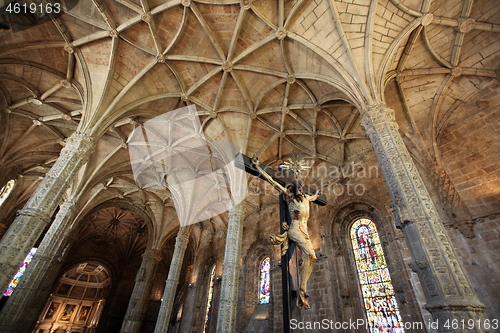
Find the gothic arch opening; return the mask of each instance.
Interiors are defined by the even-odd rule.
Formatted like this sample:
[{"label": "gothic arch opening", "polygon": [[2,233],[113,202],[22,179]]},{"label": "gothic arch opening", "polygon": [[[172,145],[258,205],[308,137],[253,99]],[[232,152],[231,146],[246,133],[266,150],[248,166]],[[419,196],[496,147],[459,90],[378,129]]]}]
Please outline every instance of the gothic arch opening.
[{"label": "gothic arch opening", "polygon": [[[428,313],[422,308],[423,304],[416,293],[421,291],[415,283],[417,278],[406,263],[411,259],[406,243],[402,234],[395,226],[395,222],[385,208],[376,203],[356,201],[344,205],[335,216],[332,228],[333,242],[332,246],[335,250],[335,270],[337,277],[335,285],[337,301],[339,308],[340,321],[349,321],[349,318],[364,318],[365,322],[369,322],[371,314],[367,314],[367,306],[373,306],[374,301],[378,305],[377,312],[388,313],[388,308],[382,303],[383,299],[378,293],[377,284],[384,284],[382,276],[390,275],[390,281],[392,285],[392,295],[399,309],[398,317],[402,320],[403,325],[410,323],[423,323]],[[370,244],[360,237],[365,230],[370,231],[377,230],[377,241]],[[416,327],[404,326],[404,332],[422,332]],[[367,300],[363,297],[373,291],[373,297]],[[376,274],[377,270],[381,270],[386,275]],[[366,268],[360,273],[359,266]],[[368,327],[366,332],[374,332]],[[384,257],[382,261],[381,253]]]},{"label": "gothic arch opening", "polygon": [[270,257],[268,256],[261,260],[259,267],[260,278],[259,281],[259,304],[268,304],[270,301],[271,292],[270,281],[271,277],[270,276],[271,269],[270,268]]}]

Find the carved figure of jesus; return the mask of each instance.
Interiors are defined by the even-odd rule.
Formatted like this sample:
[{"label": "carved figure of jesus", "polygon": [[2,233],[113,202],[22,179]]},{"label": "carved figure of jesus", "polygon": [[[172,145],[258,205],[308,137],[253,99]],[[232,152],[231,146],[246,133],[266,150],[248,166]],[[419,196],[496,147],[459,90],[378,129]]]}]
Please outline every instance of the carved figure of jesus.
[{"label": "carved figure of jesus", "polygon": [[308,223],[310,207],[310,202],[315,201],[320,194],[318,190],[314,195],[306,195],[303,190],[303,185],[301,181],[297,179],[293,181],[291,185],[284,187],[277,182],[256,163],[256,167],[270,184],[286,196],[288,204],[291,220],[291,226],[285,225],[285,229],[288,227],[288,231],[279,236],[271,236],[272,243],[276,245],[287,241],[286,237],[295,242],[297,246],[302,252],[305,257],[300,274],[300,282],[299,293],[297,301],[297,307],[308,309],[310,308],[307,298],[310,296],[307,293],[307,282],[313,270],[314,264],[317,259],[315,253],[314,248],[308,233]]}]

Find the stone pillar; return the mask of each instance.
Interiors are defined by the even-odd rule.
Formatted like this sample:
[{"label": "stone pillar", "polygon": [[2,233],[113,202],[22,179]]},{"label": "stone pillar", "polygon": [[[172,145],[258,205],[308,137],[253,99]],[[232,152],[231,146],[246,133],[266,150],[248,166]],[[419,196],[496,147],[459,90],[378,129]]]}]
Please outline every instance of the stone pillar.
[{"label": "stone pillar", "polygon": [[66,145],[62,150],[60,156],[54,165],[48,172],[40,184],[16,218],[0,242],[0,289],[5,290],[18,268],[33,245],[40,236],[60,202],[63,195],[80,167],[87,161],[93,150],[95,144],[93,138],[81,132],[76,132],[67,139]]},{"label": "stone pillar", "polygon": [[199,318],[199,320],[195,321],[196,315],[200,313],[200,309],[203,309],[203,318],[207,299],[205,298],[200,299],[200,294],[206,295],[207,289],[203,289],[205,286],[204,281],[199,281],[200,274],[199,269],[206,266],[204,263],[210,255],[213,238],[212,229],[202,228],[200,237],[198,235],[198,242],[195,250],[193,263],[190,270],[187,278],[190,283],[189,283],[185,300],[183,304],[182,313],[182,317],[180,323],[178,332],[189,332],[193,331],[194,327],[198,328],[203,327],[203,319]]},{"label": "stone pillar", "polygon": [[238,298],[238,291],[240,268],[240,263],[242,236],[242,224],[243,202],[234,206],[229,212],[229,217],[228,226],[225,249],[219,307],[217,322],[217,332],[235,332],[236,328],[236,321]]},{"label": "stone pillar", "polygon": [[63,203],[55,219],[40,245],[25,273],[0,314],[0,331],[5,333],[10,332],[19,332],[24,329],[33,327],[49,296],[52,290],[53,285],[58,276],[63,262],[70,248],[73,244],[76,238],[72,235],[75,227],[75,223],[74,218],[77,208],[75,201],[71,198]]},{"label": "stone pillar", "polygon": [[[483,304],[478,299],[459,261],[442,222],[427,190],[399,133],[393,110],[386,108],[384,104],[362,111],[362,124],[372,144],[393,203],[394,211],[403,231],[414,262],[411,266],[418,275],[427,298],[426,308],[431,312],[435,322],[439,322],[439,331],[448,332],[485,332],[483,324],[486,318]],[[474,329],[460,329],[450,329],[453,322],[462,323],[462,319],[466,323],[470,320],[475,320]],[[444,327],[445,322],[449,324],[450,330]]]},{"label": "stone pillar", "polygon": [[151,292],[154,280],[154,277],[158,262],[161,260],[160,250],[154,249],[147,249],[143,255],[143,259],[141,265],[137,274],[134,287],[120,332],[123,333],[136,333],[140,332],[143,320],[146,313],[151,296]]},{"label": "stone pillar", "polygon": [[[178,330],[176,332],[193,332],[193,321],[195,310],[197,306],[197,299],[199,299],[198,290],[196,283],[189,283],[188,287],[186,291],[186,296],[183,303],[182,308],[182,315],[180,321]],[[191,278],[193,273],[193,269],[194,265],[192,265],[188,270],[190,274],[187,277],[187,279]]]},{"label": "stone pillar", "polygon": [[190,232],[193,226],[191,225],[185,227],[181,227],[176,238],[175,247],[171,262],[161,305],[155,329],[155,333],[161,333],[168,332],[172,310],[174,302],[184,257],[185,252],[189,239]]}]

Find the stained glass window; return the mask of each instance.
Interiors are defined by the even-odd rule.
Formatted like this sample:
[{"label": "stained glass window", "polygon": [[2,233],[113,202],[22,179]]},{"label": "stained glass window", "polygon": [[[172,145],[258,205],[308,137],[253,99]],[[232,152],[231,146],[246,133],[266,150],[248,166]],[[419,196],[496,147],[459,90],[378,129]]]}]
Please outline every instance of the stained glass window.
[{"label": "stained glass window", "polygon": [[215,277],[216,266],[214,265],[211,270],[209,285],[207,300],[205,315],[204,326],[203,333],[207,332],[208,330],[210,319],[210,312],[211,304],[213,293],[213,289]]},{"label": "stained glass window", "polygon": [[8,197],[14,188],[16,181],[13,179],[11,179],[4,185],[0,191],[0,207],[3,203]]},{"label": "stained glass window", "polygon": [[31,261],[31,260],[37,249],[38,248],[32,248],[28,255],[26,257],[24,261],[19,268],[17,272],[14,276],[8,287],[4,293],[3,296],[9,296],[12,294],[13,290],[17,285],[25,272],[27,267]]},{"label": "stained glass window", "polygon": [[270,301],[270,259],[271,258],[267,257],[262,260],[262,261],[260,265],[260,271],[259,292],[259,304],[268,304]]},{"label": "stained glass window", "polygon": [[396,332],[394,333],[404,332],[402,321],[391,280],[377,230],[374,222],[365,218],[355,220],[350,230],[350,237],[356,262],[359,282],[364,302],[365,309],[370,328],[370,332]]}]

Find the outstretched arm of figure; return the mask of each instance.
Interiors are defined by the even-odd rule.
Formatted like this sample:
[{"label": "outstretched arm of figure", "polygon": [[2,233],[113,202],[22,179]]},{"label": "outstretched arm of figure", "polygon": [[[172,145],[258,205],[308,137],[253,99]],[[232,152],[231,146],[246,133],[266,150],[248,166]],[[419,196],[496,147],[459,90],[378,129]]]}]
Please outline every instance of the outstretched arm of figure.
[{"label": "outstretched arm of figure", "polygon": [[319,196],[320,194],[321,196],[321,191],[319,190],[318,189],[314,195],[308,195],[306,196],[309,201],[315,201]]},{"label": "outstretched arm of figure", "polygon": [[268,182],[279,191],[285,194],[287,194],[287,190],[280,184],[273,179],[266,171],[261,168],[258,161],[254,161],[254,165],[257,169]]}]

